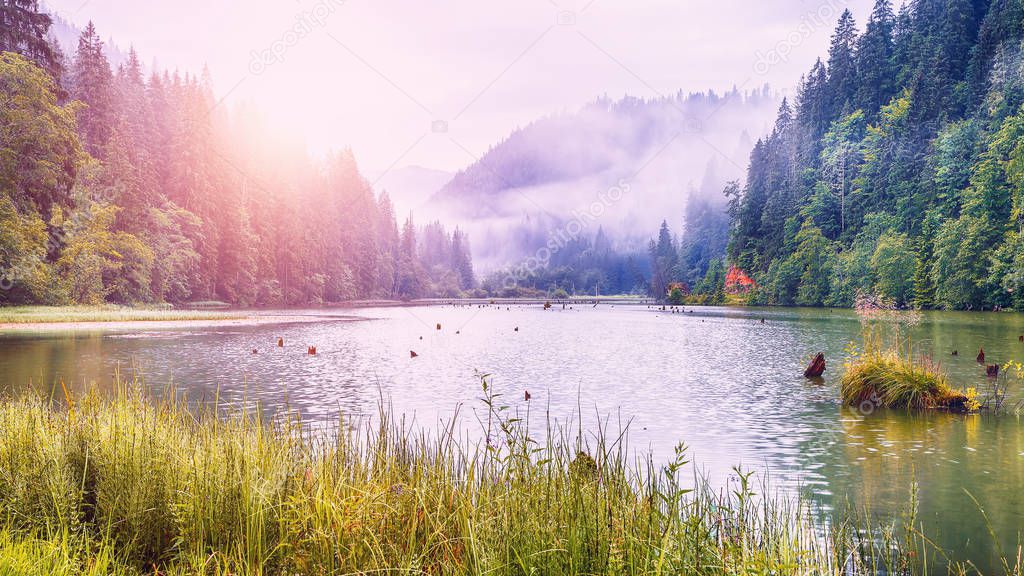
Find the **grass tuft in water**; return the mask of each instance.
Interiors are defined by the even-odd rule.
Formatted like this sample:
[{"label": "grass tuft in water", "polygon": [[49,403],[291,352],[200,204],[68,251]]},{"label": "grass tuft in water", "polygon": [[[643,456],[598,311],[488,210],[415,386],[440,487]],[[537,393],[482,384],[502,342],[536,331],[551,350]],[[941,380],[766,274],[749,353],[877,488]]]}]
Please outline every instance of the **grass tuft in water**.
[{"label": "grass tuft in water", "polygon": [[845,370],[841,380],[841,396],[845,404],[856,406],[870,405],[872,409],[880,407],[920,409],[951,408],[968,411],[975,411],[980,407],[976,399],[976,393],[965,393],[953,389],[939,366],[925,356],[915,357],[910,341],[901,341],[897,333],[891,345],[885,346],[878,331],[867,331],[864,336],[864,350],[850,353],[844,365]]}]

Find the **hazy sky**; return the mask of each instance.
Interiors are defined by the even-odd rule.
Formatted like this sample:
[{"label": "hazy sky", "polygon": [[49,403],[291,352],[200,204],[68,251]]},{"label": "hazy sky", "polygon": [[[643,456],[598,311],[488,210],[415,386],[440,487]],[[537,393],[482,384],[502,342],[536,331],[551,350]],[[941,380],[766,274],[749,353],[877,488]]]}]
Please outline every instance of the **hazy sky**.
[{"label": "hazy sky", "polygon": [[413,164],[452,171],[467,165],[514,128],[547,113],[576,108],[598,96],[654,96],[682,91],[752,89],[766,83],[790,93],[798,78],[826,48],[838,14],[849,6],[862,28],[872,0],[644,0],[523,0],[500,2],[489,0],[245,0],[46,0],[55,11],[80,26],[93,19],[103,38],[112,38],[123,48],[133,44],[145,62],[199,72],[206,63],[213,74],[216,92],[228,107],[245,100],[258,106],[275,124],[301,135],[314,152],[351,145],[366,172]]}]

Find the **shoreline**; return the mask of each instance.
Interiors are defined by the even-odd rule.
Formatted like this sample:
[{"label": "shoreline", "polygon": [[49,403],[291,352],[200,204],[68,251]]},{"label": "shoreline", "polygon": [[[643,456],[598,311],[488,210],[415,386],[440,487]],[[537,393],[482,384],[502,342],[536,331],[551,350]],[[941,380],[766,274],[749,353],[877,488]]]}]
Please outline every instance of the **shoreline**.
[{"label": "shoreline", "polygon": [[186,329],[220,327],[241,327],[301,323],[362,320],[366,318],[356,316],[279,314],[252,314],[229,318],[148,320],[115,320],[107,321],[99,320],[77,321],[0,323],[0,333],[64,331],[105,331],[171,329]]}]

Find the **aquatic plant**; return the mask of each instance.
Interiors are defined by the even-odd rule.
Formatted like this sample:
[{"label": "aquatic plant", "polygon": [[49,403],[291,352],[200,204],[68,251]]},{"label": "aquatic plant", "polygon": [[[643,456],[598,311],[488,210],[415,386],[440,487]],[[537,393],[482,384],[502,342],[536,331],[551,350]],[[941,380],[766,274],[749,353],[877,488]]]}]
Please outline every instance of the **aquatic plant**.
[{"label": "aquatic plant", "polygon": [[901,339],[897,330],[890,345],[884,346],[880,330],[870,328],[865,330],[863,337],[864,349],[848,348],[841,383],[841,396],[845,404],[861,407],[865,413],[879,407],[921,409],[947,408],[962,411],[975,411],[980,408],[976,392],[972,395],[952,389],[942,369],[926,356],[914,354],[912,342]]}]

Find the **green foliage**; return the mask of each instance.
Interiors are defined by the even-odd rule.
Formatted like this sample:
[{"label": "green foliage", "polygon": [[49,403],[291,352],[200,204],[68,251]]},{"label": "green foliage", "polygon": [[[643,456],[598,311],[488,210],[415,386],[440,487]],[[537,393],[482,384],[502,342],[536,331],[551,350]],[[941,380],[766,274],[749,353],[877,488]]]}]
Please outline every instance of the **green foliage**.
[{"label": "green foliage", "polygon": [[0,237],[0,303],[12,303],[31,301],[41,301],[47,297],[48,283],[50,279],[50,270],[46,262],[47,250],[47,236],[45,223],[33,212],[23,215],[19,213],[12,200],[7,196],[0,194],[0,228],[3,232]]},{"label": "green foliage", "polygon": [[683,291],[678,285],[674,285],[668,293],[667,302],[672,305],[683,305],[686,301],[686,296]]},{"label": "green foliage", "polygon": [[894,302],[899,305],[905,305],[911,302],[913,295],[913,273],[916,263],[916,257],[908,237],[904,234],[889,232],[878,238],[874,254],[871,259],[871,268],[875,277],[875,292],[885,300]]},{"label": "green foliage", "polygon": [[694,291],[697,295],[706,296],[705,303],[712,304],[722,304],[725,300],[725,292],[726,270],[725,263],[723,258],[715,258],[708,263],[705,275],[697,285]]},{"label": "green foliage", "polygon": [[71,194],[83,156],[76,134],[75,116],[78,106],[73,104],[58,106],[54,82],[46,72],[22,56],[4,51],[0,56],[0,193],[11,198],[20,212],[36,211],[45,219],[49,217],[51,205],[70,206]]},{"label": "green foliage", "polygon": [[59,279],[53,300],[60,303],[102,304],[109,295],[116,292],[122,302],[140,301],[139,297],[149,294],[150,273],[154,257],[151,250],[131,234],[111,230],[119,207],[107,204],[90,202],[81,198],[79,207],[68,221],[56,221],[56,227],[63,233],[64,245],[59,257],[54,264],[54,270]]},{"label": "green foliage", "polygon": [[[1022,306],[1020,236],[1024,226],[1024,84],[1018,80],[1022,57],[1019,2],[995,2],[990,10],[969,1],[911,3],[894,19],[889,2],[877,1],[864,34],[857,38],[851,14],[843,13],[832,41],[827,71],[819,60],[801,85],[795,116],[782,109],[778,120],[790,131],[775,130],[754,148],[743,194],[732,200],[730,211],[734,219],[729,246],[729,261],[763,280],[764,303],[852,305],[858,293],[877,295],[903,306],[973,309]],[[809,234],[810,225],[831,244],[831,261],[809,259],[808,255],[826,245]],[[791,212],[767,210],[775,205],[793,206]],[[802,226],[793,226],[793,212],[801,215]],[[778,178],[778,174],[800,174],[800,178]],[[792,157],[777,152],[796,148]]]}]

